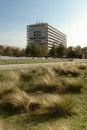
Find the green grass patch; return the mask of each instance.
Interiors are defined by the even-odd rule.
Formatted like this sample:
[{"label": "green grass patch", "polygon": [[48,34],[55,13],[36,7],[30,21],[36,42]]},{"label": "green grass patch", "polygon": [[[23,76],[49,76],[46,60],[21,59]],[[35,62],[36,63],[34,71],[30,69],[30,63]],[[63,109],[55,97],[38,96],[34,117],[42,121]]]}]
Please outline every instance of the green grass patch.
[{"label": "green grass patch", "polygon": [[0,65],[14,64],[22,64],[35,63],[41,63],[54,62],[62,62],[67,60],[65,59],[30,59],[26,58],[28,59],[0,59]]}]

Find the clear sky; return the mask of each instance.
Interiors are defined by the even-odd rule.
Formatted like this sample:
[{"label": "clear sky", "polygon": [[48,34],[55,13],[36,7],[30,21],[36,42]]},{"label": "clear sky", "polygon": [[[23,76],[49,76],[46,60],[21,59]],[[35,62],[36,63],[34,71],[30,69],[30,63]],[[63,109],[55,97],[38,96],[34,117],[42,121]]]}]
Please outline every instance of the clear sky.
[{"label": "clear sky", "polygon": [[0,0],[0,45],[7,45],[19,47],[24,48],[26,47],[26,25],[38,22],[46,22],[53,26],[67,35],[67,45],[70,46],[75,46],[79,45],[82,47],[87,46],[87,0]]}]

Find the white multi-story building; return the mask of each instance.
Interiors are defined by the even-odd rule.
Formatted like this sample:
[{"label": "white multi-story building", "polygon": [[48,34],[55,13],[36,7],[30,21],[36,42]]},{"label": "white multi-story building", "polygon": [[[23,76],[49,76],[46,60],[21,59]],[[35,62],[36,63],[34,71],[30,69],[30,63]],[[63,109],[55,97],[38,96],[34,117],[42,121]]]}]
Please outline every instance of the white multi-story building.
[{"label": "white multi-story building", "polygon": [[66,46],[66,40],[67,42],[66,37],[66,35],[61,32],[53,27],[47,23],[37,23],[35,24],[27,25],[27,44],[36,43],[40,44],[38,45],[43,45],[43,44],[47,45],[48,49],[50,49],[53,45],[58,46],[60,44],[62,44]]}]

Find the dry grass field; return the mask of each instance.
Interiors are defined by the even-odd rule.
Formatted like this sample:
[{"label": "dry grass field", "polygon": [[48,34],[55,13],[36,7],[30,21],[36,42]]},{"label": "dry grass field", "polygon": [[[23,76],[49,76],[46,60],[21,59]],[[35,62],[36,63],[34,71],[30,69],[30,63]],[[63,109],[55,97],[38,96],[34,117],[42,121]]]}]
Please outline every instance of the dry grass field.
[{"label": "dry grass field", "polygon": [[65,63],[62,63],[55,65],[56,64],[43,67],[34,67],[23,69],[8,70],[4,70],[0,71],[0,130],[87,130],[87,63],[77,62],[69,62]]}]

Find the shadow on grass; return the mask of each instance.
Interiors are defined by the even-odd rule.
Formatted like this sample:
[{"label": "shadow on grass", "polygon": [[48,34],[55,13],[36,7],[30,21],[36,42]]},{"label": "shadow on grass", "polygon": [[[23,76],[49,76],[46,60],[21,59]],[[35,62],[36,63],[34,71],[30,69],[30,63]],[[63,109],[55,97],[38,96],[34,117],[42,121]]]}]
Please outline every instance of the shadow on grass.
[{"label": "shadow on grass", "polygon": [[44,93],[57,94],[63,95],[72,94],[80,94],[82,92],[82,88],[80,89],[72,87],[70,88],[63,88],[65,89],[59,88],[54,88],[56,87],[53,88],[44,86],[40,87],[42,86],[35,86],[31,87],[28,87],[25,91],[30,94],[35,94],[42,93],[46,94]]},{"label": "shadow on grass", "polygon": [[5,104],[7,105],[2,105],[4,106],[0,107],[0,115],[6,118],[10,117],[11,116],[20,114],[20,110],[15,108],[10,104]]},{"label": "shadow on grass", "polygon": [[40,123],[43,123],[48,122],[53,120],[57,120],[59,118],[64,118],[64,116],[59,116],[59,115],[55,113],[56,114],[52,113],[45,113],[41,114],[31,114],[27,117],[26,118],[25,120],[24,118],[24,123],[28,124],[27,123],[33,124],[37,124],[36,125]]}]

